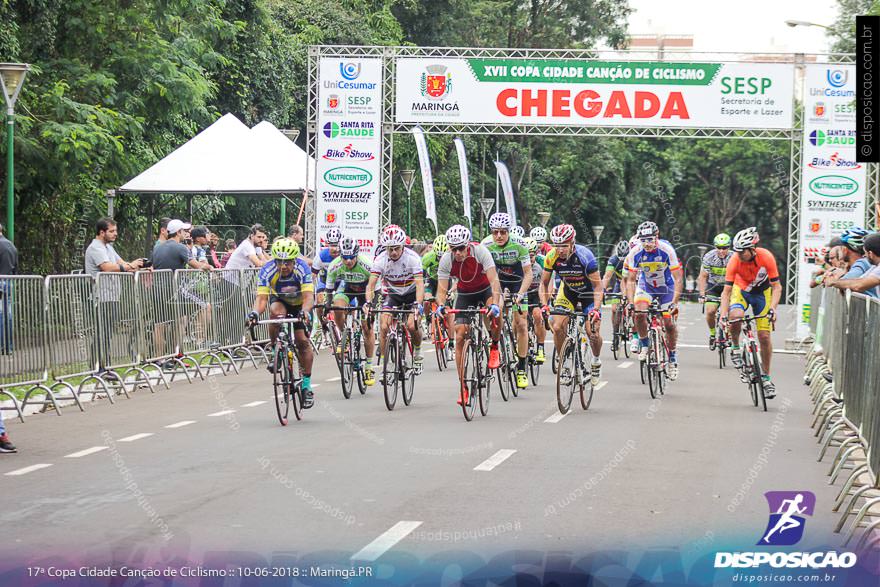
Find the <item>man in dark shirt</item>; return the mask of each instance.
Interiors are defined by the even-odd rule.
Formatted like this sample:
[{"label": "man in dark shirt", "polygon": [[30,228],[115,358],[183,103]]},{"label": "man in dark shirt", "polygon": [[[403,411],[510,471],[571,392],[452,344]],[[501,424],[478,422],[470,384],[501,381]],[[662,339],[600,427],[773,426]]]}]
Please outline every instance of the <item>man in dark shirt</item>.
[{"label": "man in dark shirt", "polygon": [[14,244],[5,237],[4,233],[4,228],[0,224],[0,275],[13,275],[17,273],[18,263],[18,253]]}]

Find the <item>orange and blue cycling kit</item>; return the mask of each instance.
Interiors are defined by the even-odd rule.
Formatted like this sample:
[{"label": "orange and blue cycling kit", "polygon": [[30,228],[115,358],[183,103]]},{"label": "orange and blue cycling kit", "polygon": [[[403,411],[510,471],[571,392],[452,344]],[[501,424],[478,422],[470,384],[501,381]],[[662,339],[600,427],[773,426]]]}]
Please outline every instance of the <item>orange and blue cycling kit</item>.
[{"label": "orange and blue cycling kit", "polygon": [[727,266],[725,284],[732,287],[730,302],[730,307],[745,310],[751,306],[754,315],[760,319],[756,323],[759,330],[770,330],[769,321],[764,317],[770,309],[772,294],[771,285],[779,281],[779,274],[775,258],[771,252],[763,248],[756,248],[754,258],[750,261],[742,261],[738,255],[733,255]]}]

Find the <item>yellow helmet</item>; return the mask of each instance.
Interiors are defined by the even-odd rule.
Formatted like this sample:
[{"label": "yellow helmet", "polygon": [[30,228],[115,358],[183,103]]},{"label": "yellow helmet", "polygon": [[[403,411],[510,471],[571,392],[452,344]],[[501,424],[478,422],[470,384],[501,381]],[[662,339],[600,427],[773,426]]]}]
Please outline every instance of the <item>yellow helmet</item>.
[{"label": "yellow helmet", "polygon": [[300,256],[300,250],[298,244],[290,238],[281,238],[273,243],[271,250],[272,257],[277,260],[293,260]]}]

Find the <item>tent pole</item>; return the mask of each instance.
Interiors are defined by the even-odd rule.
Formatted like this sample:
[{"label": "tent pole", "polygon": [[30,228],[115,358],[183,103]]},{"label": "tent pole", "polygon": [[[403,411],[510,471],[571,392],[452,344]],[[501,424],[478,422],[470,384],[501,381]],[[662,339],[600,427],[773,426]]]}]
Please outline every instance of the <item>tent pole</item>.
[{"label": "tent pole", "polygon": [[281,196],[280,219],[280,235],[286,235],[286,207],[287,201],[286,197],[283,193]]},{"label": "tent pole", "polygon": [[308,191],[304,191],[303,193],[303,197],[302,201],[297,218],[297,224],[300,224],[304,211],[308,195]]},{"label": "tent pole", "polygon": [[192,223],[193,219],[193,196],[188,194],[187,199],[187,221]]},{"label": "tent pole", "polygon": [[154,227],[156,198],[159,196],[152,194],[149,198],[148,217],[145,230],[145,257],[152,258],[152,246],[153,239],[152,239]]}]

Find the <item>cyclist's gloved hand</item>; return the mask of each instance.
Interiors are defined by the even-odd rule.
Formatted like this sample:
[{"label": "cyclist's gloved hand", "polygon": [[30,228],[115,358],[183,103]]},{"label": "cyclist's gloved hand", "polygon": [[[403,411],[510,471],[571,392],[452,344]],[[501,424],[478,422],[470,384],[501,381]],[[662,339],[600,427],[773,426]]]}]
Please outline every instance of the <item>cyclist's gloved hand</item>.
[{"label": "cyclist's gloved hand", "polygon": [[446,307],[443,305],[439,305],[435,308],[434,313],[436,316],[441,317],[446,313]]},{"label": "cyclist's gloved hand", "polygon": [[424,306],[421,304],[416,304],[416,311],[419,315],[420,316],[424,315]]},{"label": "cyclist's gloved hand", "polygon": [[601,310],[597,308],[593,308],[588,314],[588,318],[593,322],[596,322],[601,321]]},{"label": "cyclist's gloved hand", "polygon": [[488,311],[488,315],[492,317],[498,317],[500,314],[500,309],[498,305],[494,304],[493,304],[489,306]]},{"label": "cyclist's gloved hand", "polygon": [[549,314],[551,310],[550,306],[545,304],[541,307],[541,311],[545,316]]},{"label": "cyclist's gloved hand", "polygon": [[253,325],[257,323],[259,316],[257,312],[253,311],[252,311],[248,313],[246,320],[248,324]]},{"label": "cyclist's gloved hand", "polygon": [[699,303],[705,303],[706,301],[706,296],[704,295],[700,295],[698,298]]},{"label": "cyclist's gloved hand", "polygon": [[768,312],[767,316],[768,320],[772,323],[776,323],[776,313],[774,309],[770,309]]},{"label": "cyclist's gloved hand", "polygon": [[523,300],[523,295],[522,293],[518,293],[514,296],[513,301],[513,305],[517,306],[521,304]]},{"label": "cyclist's gloved hand", "polygon": [[729,322],[729,320],[728,315],[725,314],[720,317],[719,320],[721,324],[726,326]]}]

